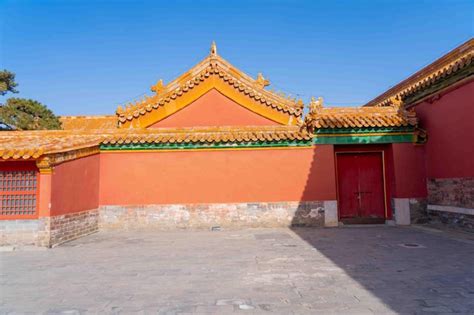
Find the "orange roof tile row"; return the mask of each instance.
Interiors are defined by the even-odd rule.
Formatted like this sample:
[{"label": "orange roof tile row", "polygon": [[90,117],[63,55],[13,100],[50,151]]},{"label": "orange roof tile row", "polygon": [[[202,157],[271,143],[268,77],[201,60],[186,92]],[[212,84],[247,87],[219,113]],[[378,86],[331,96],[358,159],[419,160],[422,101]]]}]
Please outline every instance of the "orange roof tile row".
[{"label": "orange roof tile row", "polygon": [[75,150],[98,145],[102,136],[95,134],[75,134],[65,131],[8,131],[0,133],[0,156],[3,160],[12,159],[36,159],[44,154],[57,153]]},{"label": "orange roof tile row", "polygon": [[462,45],[454,49],[450,52],[429,65],[420,70],[414,74],[367,103],[365,106],[385,106],[391,104],[391,100],[395,97],[402,100],[411,95],[427,88],[431,86],[437,82],[453,73],[458,72],[473,64],[474,56],[474,39],[471,39]]},{"label": "orange roof tile row", "polygon": [[0,133],[0,157],[4,160],[11,159],[15,160],[22,159],[36,159],[45,154],[51,154],[77,150],[102,144],[156,143],[221,143],[261,141],[310,140],[311,136],[307,133],[294,126],[276,126],[274,127],[247,127],[193,128],[171,129],[144,129],[140,130],[126,129],[80,131],[59,130],[55,131],[5,131]]},{"label": "orange roof tile row", "polygon": [[106,137],[102,142],[104,144],[133,144],[156,143],[230,143],[235,142],[294,141],[311,140],[311,136],[297,127],[285,128],[248,128],[222,128],[202,129],[190,128],[186,129],[154,130],[148,130],[140,132],[124,132],[112,134]]},{"label": "orange roof tile row", "polygon": [[409,112],[394,106],[386,106],[384,107],[350,107],[328,108],[318,108],[311,111],[306,118],[305,123],[310,129],[329,128],[371,128],[392,127],[417,126],[417,120],[414,112]]},{"label": "orange roof tile row", "polygon": [[[118,120],[122,122],[136,118],[162,106],[181,96],[212,76],[217,76],[234,88],[258,102],[269,107],[299,118],[302,114],[303,106],[302,102],[298,102],[283,97],[273,92],[265,90],[257,81],[240,72],[238,77],[229,70],[230,65],[219,56],[210,56],[193,69],[187,72],[192,73],[192,77],[184,81],[181,77],[172,82],[165,87],[158,93],[152,96],[145,96],[143,100],[135,102],[124,109],[120,107],[117,110]],[[184,75],[183,78],[188,78]]]},{"label": "orange roof tile row", "polygon": [[106,115],[102,116],[98,115],[96,116],[61,116],[60,119],[62,126],[63,130],[94,130],[109,129],[113,129],[117,127],[117,117],[114,115]]}]

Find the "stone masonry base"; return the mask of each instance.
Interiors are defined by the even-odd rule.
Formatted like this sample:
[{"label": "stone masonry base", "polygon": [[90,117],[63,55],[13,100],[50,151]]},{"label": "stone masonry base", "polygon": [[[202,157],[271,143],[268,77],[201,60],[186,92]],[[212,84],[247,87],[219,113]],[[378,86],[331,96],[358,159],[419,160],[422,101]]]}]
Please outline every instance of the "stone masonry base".
[{"label": "stone masonry base", "polygon": [[393,214],[395,221],[397,225],[401,225],[420,224],[427,223],[429,220],[427,209],[427,204],[426,199],[422,198],[393,198],[392,204]]},{"label": "stone masonry base", "polygon": [[70,240],[93,233],[98,231],[98,224],[99,214],[97,209],[51,217],[50,230],[50,245],[52,246],[63,243]]},{"label": "stone masonry base", "polygon": [[[311,202],[240,203],[218,204],[196,204],[162,205],[126,206],[102,206],[99,210],[100,216],[99,225],[100,229],[126,229],[143,228],[166,229],[186,228],[195,229],[217,227],[235,228],[246,227],[274,227],[297,226],[332,226],[337,225],[337,217],[333,212],[337,211],[336,201],[313,201]],[[331,222],[336,216],[336,222]]]},{"label": "stone masonry base", "polygon": [[428,179],[427,185],[428,189],[428,204],[455,207],[469,208],[474,209],[474,178],[470,177],[464,178],[434,178]]},{"label": "stone masonry base", "polygon": [[0,245],[3,246],[7,245],[22,246],[34,245],[38,246],[51,247],[76,238],[98,231],[98,221],[99,215],[97,209],[74,213],[50,217],[45,217],[32,220],[4,220],[0,221]]},{"label": "stone masonry base", "polygon": [[49,246],[50,217],[45,218],[22,220],[0,220],[0,245],[3,246],[9,245],[22,246],[34,245],[41,246]]},{"label": "stone masonry base", "polygon": [[474,178],[469,177],[463,178],[434,178],[428,179],[427,188],[428,186],[428,200],[427,211],[431,222],[440,222],[454,228],[459,228],[466,231],[474,232]]}]

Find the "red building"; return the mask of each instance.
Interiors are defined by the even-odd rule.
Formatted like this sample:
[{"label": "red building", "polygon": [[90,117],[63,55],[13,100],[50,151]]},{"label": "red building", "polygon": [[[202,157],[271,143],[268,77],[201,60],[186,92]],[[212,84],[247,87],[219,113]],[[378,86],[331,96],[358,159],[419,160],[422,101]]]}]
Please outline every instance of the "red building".
[{"label": "red building", "polygon": [[268,90],[269,81],[259,74],[255,79],[238,70],[218,55],[216,46],[212,45],[210,53],[204,60],[174,81],[164,84],[161,80],[151,88],[154,95],[117,109],[116,115],[62,117],[63,131],[4,131],[0,133],[0,185],[0,212],[1,244],[32,244],[50,246],[103,229],[120,228],[190,228],[268,226],[337,226],[341,224],[393,222],[397,224],[417,223],[435,219],[467,229],[473,229],[474,207],[473,161],[474,135],[471,128],[473,117],[473,68],[474,42],[472,39],[362,107],[338,108],[325,107],[321,98],[309,101],[309,112],[305,111],[303,102]]}]

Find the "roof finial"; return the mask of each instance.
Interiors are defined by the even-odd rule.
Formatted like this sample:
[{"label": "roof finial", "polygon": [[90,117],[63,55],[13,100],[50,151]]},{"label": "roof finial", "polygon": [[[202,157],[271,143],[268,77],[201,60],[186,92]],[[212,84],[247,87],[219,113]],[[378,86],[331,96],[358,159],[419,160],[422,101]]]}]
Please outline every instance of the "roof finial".
[{"label": "roof finial", "polygon": [[217,54],[217,47],[215,41],[213,41],[211,45],[210,52],[210,53],[212,56],[216,56]]},{"label": "roof finial", "polygon": [[317,101],[315,98],[316,97],[311,97],[310,106],[310,112],[315,112],[321,110],[323,107],[323,103],[324,101],[322,97],[318,97]]},{"label": "roof finial", "polygon": [[154,85],[150,87],[151,91],[155,92],[157,94],[161,93],[164,89],[164,87],[163,80],[161,79]]},{"label": "roof finial", "polygon": [[399,96],[392,96],[390,99],[391,105],[396,108],[399,109],[403,109],[403,102],[401,101]]},{"label": "roof finial", "polygon": [[257,85],[261,88],[263,88],[269,85],[270,85],[270,81],[264,77],[262,73],[258,73],[257,78],[255,81]]}]

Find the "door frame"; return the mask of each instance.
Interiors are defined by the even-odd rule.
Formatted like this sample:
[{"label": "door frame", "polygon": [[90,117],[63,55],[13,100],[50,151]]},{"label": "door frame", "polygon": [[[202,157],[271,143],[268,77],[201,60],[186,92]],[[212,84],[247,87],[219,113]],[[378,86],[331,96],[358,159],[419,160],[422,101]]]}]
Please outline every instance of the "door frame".
[{"label": "door frame", "polygon": [[[372,150],[343,150],[339,151],[335,150],[335,161],[334,166],[335,164],[336,188],[336,197],[339,205],[340,203],[339,183],[338,170],[338,159],[337,161],[338,154],[353,154],[376,153],[380,153],[382,162],[383,191],[384,209],[384,216],[385,220],[390,220],[389,216],[387,202],[387,183],[386,178],[385,155],[385,150],[381,149],[376,149]],[[342,220],[341,219],[341,212],[338,208],[338,221]]]}]

